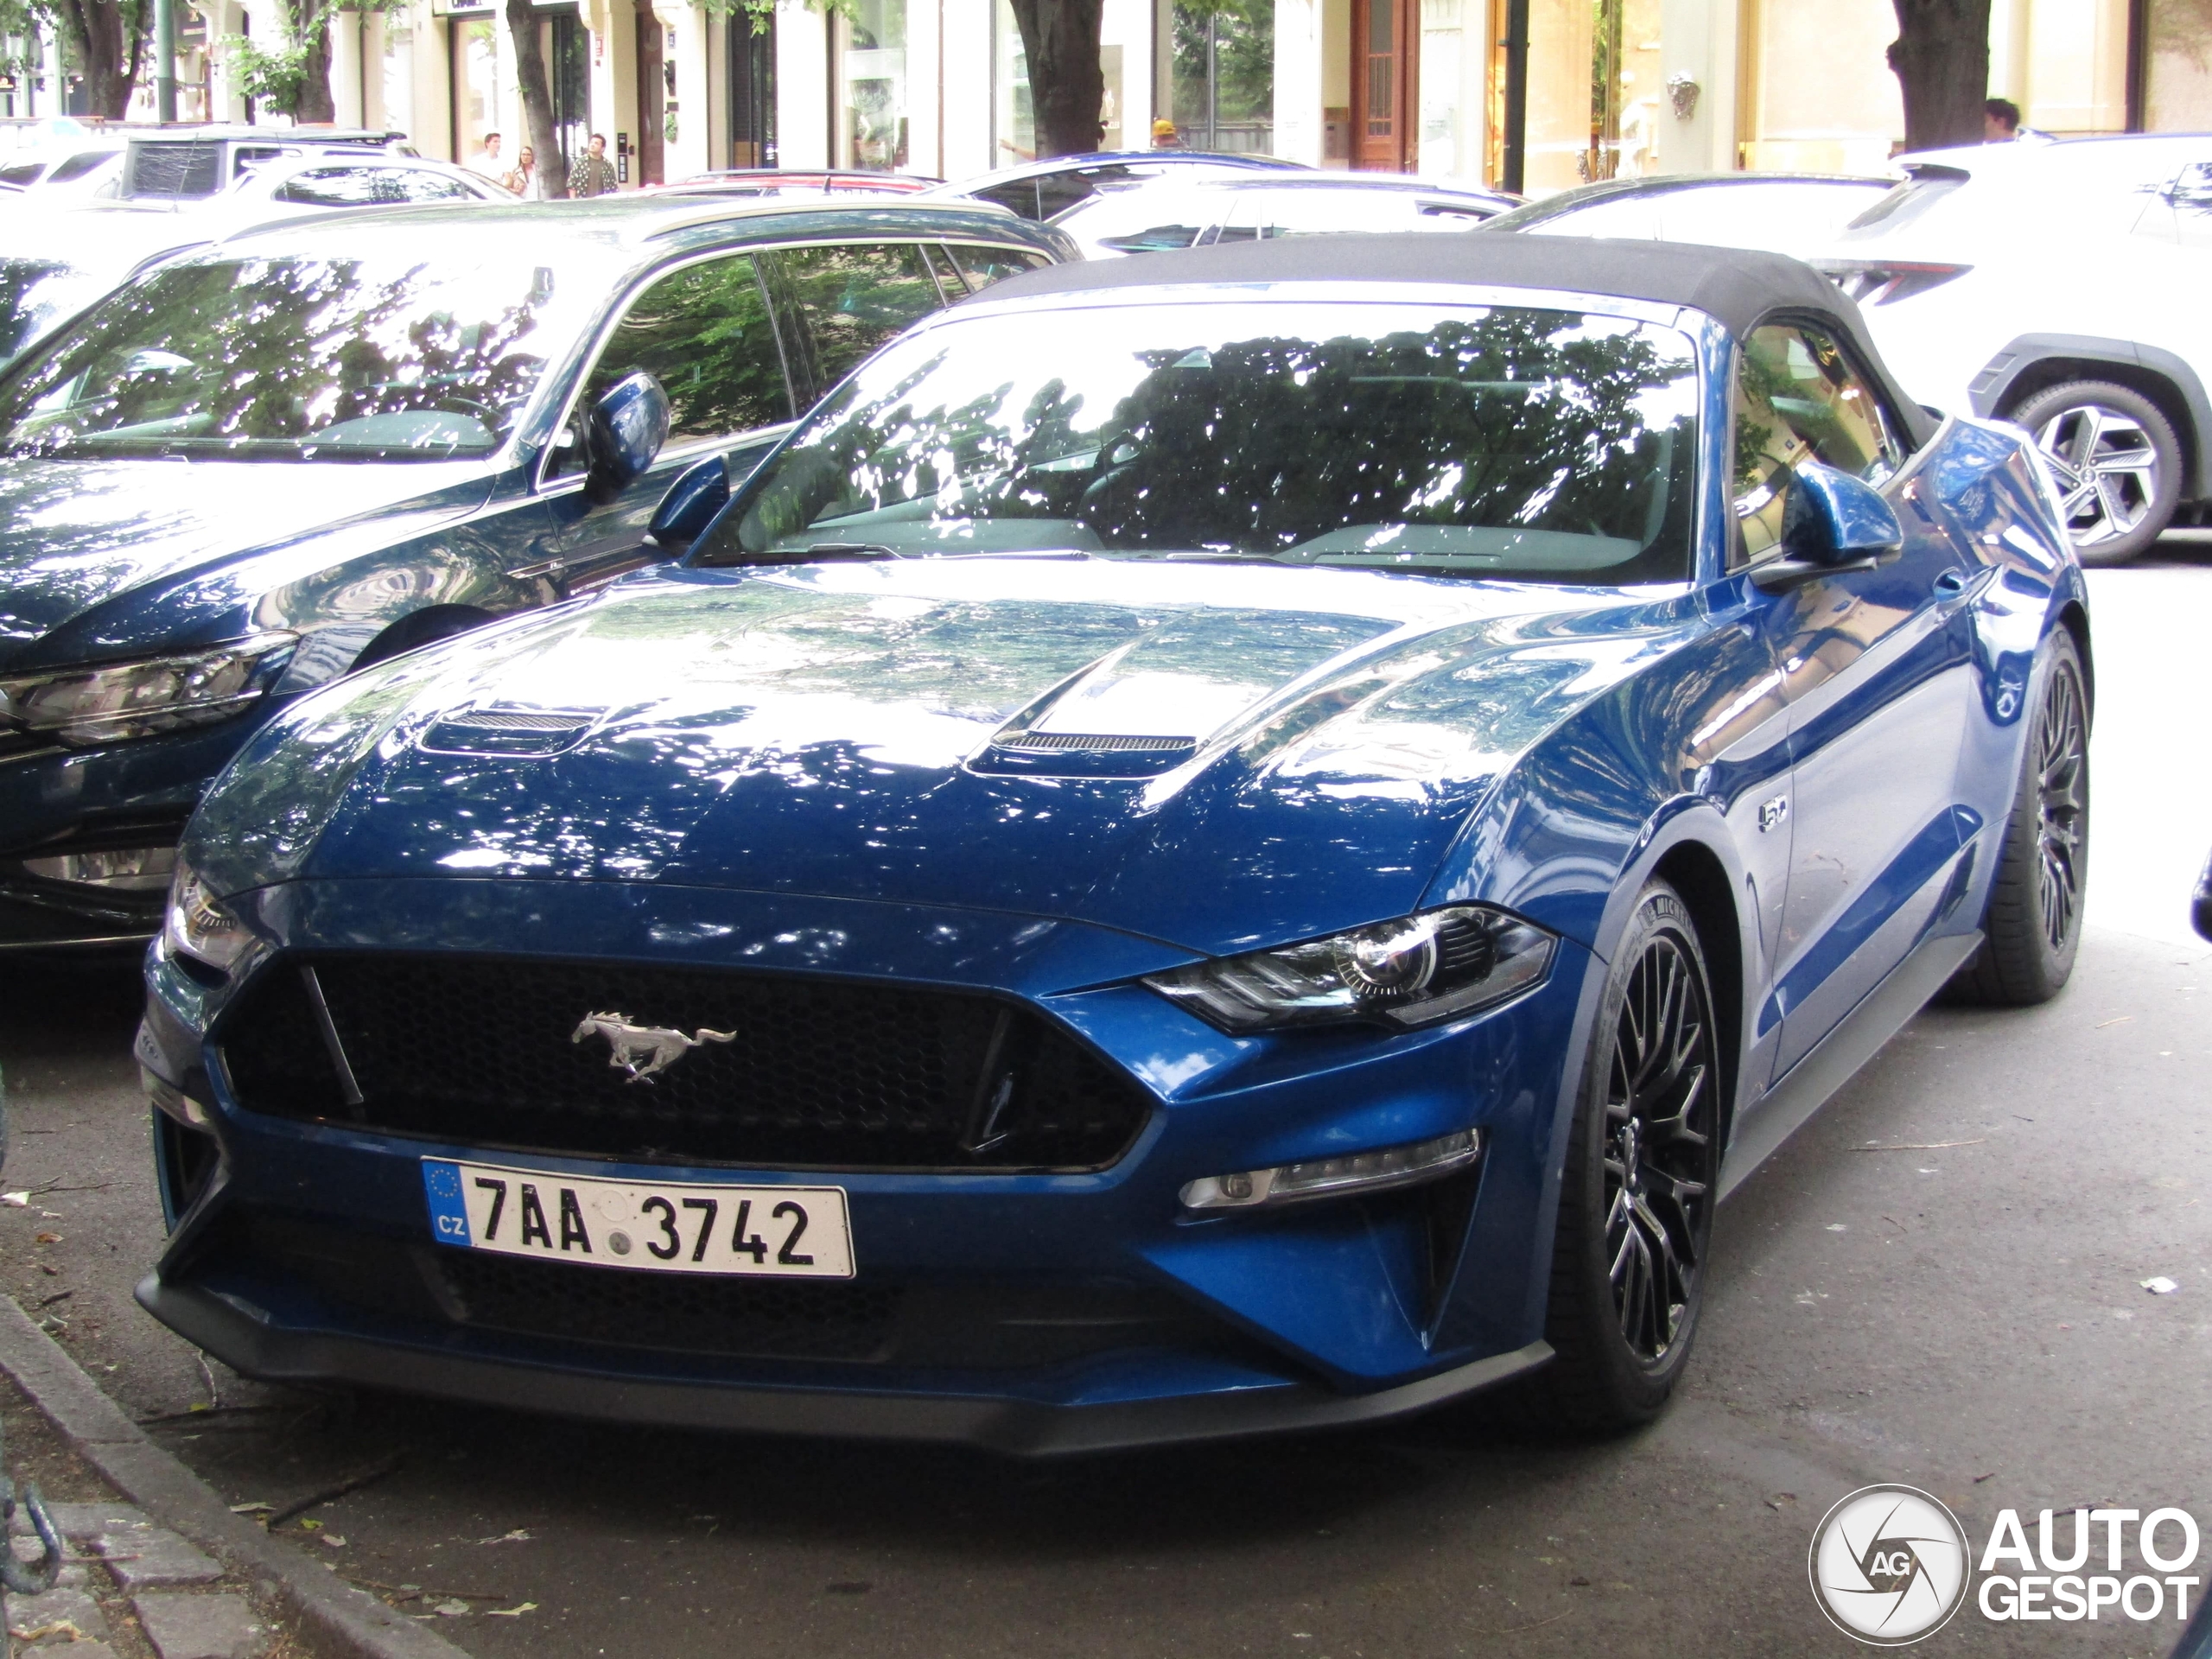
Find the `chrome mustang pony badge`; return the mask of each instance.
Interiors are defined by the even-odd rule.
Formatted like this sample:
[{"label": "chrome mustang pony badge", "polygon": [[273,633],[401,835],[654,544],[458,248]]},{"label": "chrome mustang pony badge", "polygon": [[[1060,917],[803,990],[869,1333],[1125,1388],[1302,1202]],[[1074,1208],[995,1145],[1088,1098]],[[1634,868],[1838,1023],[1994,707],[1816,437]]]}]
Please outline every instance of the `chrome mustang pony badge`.
[{"label": "chrome mustang pony badge", "polygon": [[611,1046],[609,1066],[626,1071],[629,1083],[650,1083],[654,1075],[664,1071],[692,1049],[709,1042],[729,1043],[736,1034],[702,1028],[689,1037],[680,1030],[632,1024],[626,1014],[612,1012],[595,1012],[587,1014],[572,1035],[572,1043],[579,1043],[594,1035],[606,1039]]}]

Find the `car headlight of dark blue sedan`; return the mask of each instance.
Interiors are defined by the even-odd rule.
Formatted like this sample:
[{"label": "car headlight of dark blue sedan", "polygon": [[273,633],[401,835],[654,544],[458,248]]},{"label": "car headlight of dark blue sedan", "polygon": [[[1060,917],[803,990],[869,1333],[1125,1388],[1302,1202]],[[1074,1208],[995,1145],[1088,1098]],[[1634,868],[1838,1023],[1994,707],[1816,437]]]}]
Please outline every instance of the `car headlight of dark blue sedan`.
[{"label": "car headlight of dark blue sedan", "polygon": [[0,719],[29,734],[71,747],[99,744],[168,733],[231,719],[266,694],[271,674],[296,645],[296,634],[277,631],[199,651],[117,664],[93,664],[0,677]]}]

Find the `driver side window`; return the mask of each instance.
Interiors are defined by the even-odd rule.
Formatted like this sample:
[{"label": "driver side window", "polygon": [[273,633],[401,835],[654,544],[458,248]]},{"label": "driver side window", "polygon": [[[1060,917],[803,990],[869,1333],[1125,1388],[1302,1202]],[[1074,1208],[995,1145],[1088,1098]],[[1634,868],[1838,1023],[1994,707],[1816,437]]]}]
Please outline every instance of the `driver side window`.
[{"label": "driver side window", "polygon": [[731,435],[793,418],[793,407],[766,299],[750,257],[737,256],[690,264],[661,277],[634,301],[610,335],[588,377],[547,475],[569,477],[583,471],[581,424],[599,398],[622,379],[640,370],[652,373],[668,394],[672,410],[668,446]]},{"label": "driver side window", "polygon": [[1738,533],[1731,568],[1760,558],[1781,543],[1796,466],[1808,458],[1838,468],[1879,487],[1903,465],[1904,451],[1875,393],[1827,334],[1796,325],[1770,325],[1755,329],[1739,348],[1734,392],[1733,510]]}]

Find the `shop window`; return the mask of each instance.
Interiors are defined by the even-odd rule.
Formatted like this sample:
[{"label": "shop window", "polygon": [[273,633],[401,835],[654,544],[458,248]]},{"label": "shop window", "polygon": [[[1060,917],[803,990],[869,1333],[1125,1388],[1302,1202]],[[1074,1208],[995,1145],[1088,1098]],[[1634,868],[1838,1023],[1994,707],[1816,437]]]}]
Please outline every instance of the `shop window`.
[{"label": "shop window", "polygon": [[1174,122],[1180,142],[1190,149],[1232,153],[1270,153],[1274,141],[1274,0],[1223,0],[1213,7],[1181,3],[1174,5],[1172,98],[1165,114]]},{"label": "shop window", "polygon": [[498,62],[497,22],[489,16],[476,17],[454,17],[450,22],[453,157],[464,163],[481,152],[486,133],[501,130],[507,146],[506,154],[512,155],[515,136],[507,130],[513,124],[503,121]]},{"label": "shop window", "polygon": [[909,128],[906,75],[906,0],[856,0],[850,16],[837,18],[836,75],[839,92],[836,162],[838,166],[864,170],[896,172],[908,169]]}]

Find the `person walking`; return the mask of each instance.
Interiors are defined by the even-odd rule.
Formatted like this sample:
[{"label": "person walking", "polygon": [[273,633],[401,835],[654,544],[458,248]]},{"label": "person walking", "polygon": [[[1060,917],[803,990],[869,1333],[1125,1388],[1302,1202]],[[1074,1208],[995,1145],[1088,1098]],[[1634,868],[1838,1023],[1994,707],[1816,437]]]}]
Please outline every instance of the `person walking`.
[{"label": "person walking", "polygon": [[518,151],[516,168],[500,179],[501,185],[513,194],[525,200],[535,200],[537,196],[534,149],[525,144]]},{"label": "person walking", "polygon": [[593,133],[589,137],[587,152],[572,167],[569,181],[569,194],[573,197],[592,197],[614,192],[617,187],[616,168],[606,156],[606,141],[603,134]]},{"label": "person walking", "polygon": [[503,136],[496,130],[484,134],[482,149],[466,163],[469,169],[495,181],[502,181],[507,168],[499,157]]}]

